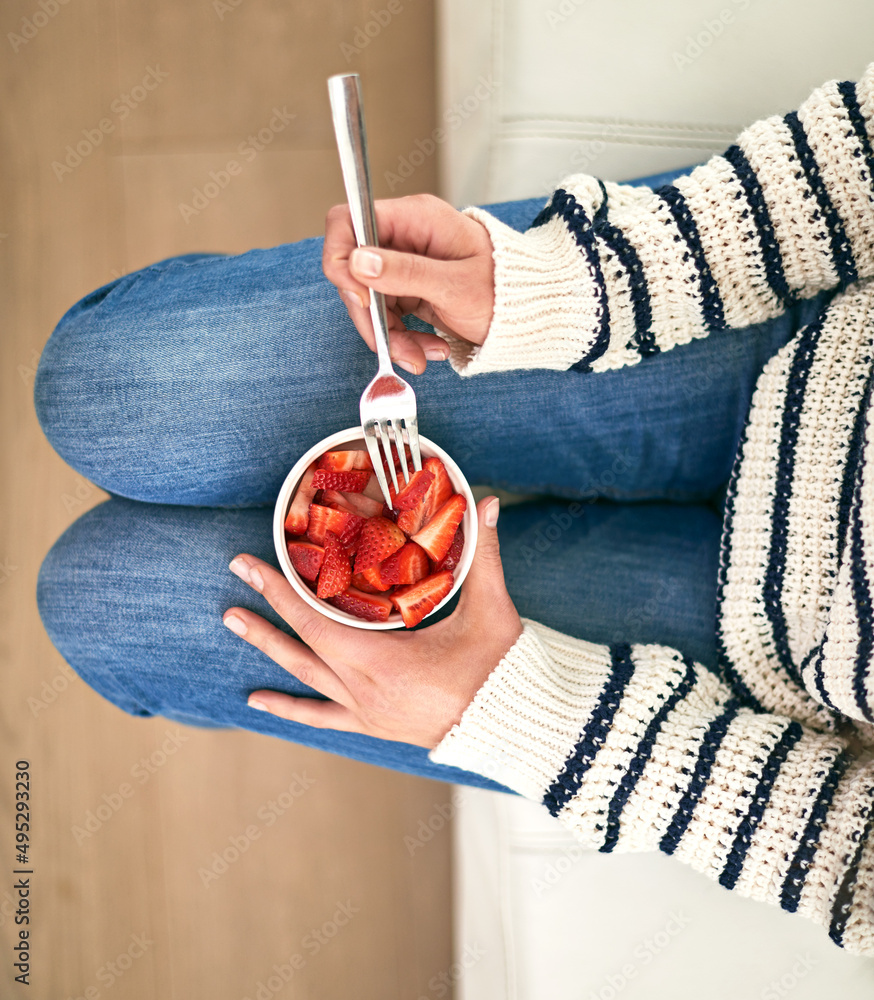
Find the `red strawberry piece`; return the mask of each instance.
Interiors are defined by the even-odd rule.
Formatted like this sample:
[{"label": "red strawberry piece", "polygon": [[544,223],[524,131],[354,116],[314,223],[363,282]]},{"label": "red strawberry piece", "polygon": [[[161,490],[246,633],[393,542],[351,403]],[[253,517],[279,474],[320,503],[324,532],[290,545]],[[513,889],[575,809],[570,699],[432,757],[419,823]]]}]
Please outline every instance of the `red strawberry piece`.
[{"label": "red strawberry piece", "polygon": [[309,507],[317,489],[311,485],[316,469],[316,463],[312,463],[306,470],[299,483],[285,520],[285,529],[288,534],[299,536],[306,534],[309,515]]},{"label": "red strawberry piece", "polygon": [[344,592],[329,599],[329,603],[342,610],[369,621],[387,621],[392,609],[392,604],[389,599],[378,594],[368,594],[350,586]]},{"label": "red strawberry piece", "polygon": [[433,517],[454,493],[454,488],[445,467],[440,459],[435,457],[430,457],[423,462],[423,470],[431,472],[435,478],[426,495],[425,502],[425,519],[428,520]]},{"label": "red strawberry piece", "polygon": [[[382,504],[384,500],[383,494],[377,478],[375,474],[371,474],[370,479],[362,492],[362,495]],[[390,485],[390,477],[388,477]]]},{"label": "red strawberry piece", "polygon": [[332,509],[344,511],[348,513],[356,513],[348,502],[345,496],[341,492],[331,489],[324,489],[319,503]]},{"label": "red strawberry piece", "polygon": [[349,557],[335,534],[327,529],[325,533],[324,559],[318,579],[317,598],[324,599],[334,596],[345,591],[351,582],[351,566]]},{"label": "red strawberry piece", "polygon": [[446,570],[454,572],[460,560],[464,544],[464,533],[463,528],[459,525],[446,556],[435,566],[435,572]]},{"label": "red strawberry piece", "polygon": [[350,493],[360,493],[365,487],[371,476],[371,472],[366,470],[336,471],[317,469],[312,480],[312,485],[318,489],[338,490]]},{"label": "red strawberry piece", "polygon": [[412,539],[424,549],[435,564],[440,562],[448,553],[467,506],[465,498],[460,494],[456,494],[451,497]]},{"label": "red strawberry piece", "polygon": [[382,580],[388,585],[406,585],[415,583],[427,576],[430,568],[427,554],[420,546],[413,542],[408,542],[396,552],[385,560],[378,569]]},{"label": "red strawberry piece", "polygon": [[360,574],[373,590],[373,592],[385,592],[391,588],[393,584],[385,579],[382,569],[382,564],[369,567]]},{"label": "red strawberry piece", "polygon": [[338,536],[341,543],[345,546],[353,545],[357,538],[365,519],[353,514],[321,505],[311,504],[307,535],[310,541],[318,545],[324,545],[325,531],[331,531]]},{"label": "red strawberry piece", "polygon": [[347,514],[347,519],[346,526],[339,537],[340,541],[352,555],[358,544],[362,528],[366,521],[365,519],[355,514]]},{"label": "red strawberry piece", "polygon": [[348,508],[354,513],[362,517],[367,518],[380,515],[384,505],[382,501],[381,493],[378,501],[360,493],[353,493],[351,494],[342,494],[343,498]]},{"label": "red strawberry piece", "polygon": [[381,562],[402,546],[406,540],[405,536],[398,526],[388,519],[383,517],[375,517],[364,521],[359,541],[355,562],[355,573],[361,572]]},{"label": "red strawberry piece", "polygon": [[351,450],[329,451],[322,455],[317,464],[318,469],[331,471],[372,470],[373,466],[367,451],[359,449]]},{"label": "red strawberry piece", "polygon": [[411,509],[420,503],[428,489],[435,479],[434,473],[424,469],[412,474],[408,483],[404,484],[395,497],[393,505],[394,509],[401,510]]},{"label": "red strawberry piece", "polygon": [[353,573],[352,580],[351,582],[353,587],[365,593],[379,593],[381,589],[370,584],[364,573]]},{"label": "red strawberry piece", "polygon": [[323,547],[308,542],[296,541],[289,541],[287,545],[288,553],[293,566],[301,576],[310,581],[315,581],[318,575],[324,559],[325,551]]},{"label": "red strawberry piece", "polygon": [[406,626],[410,628],[417,624],[439,604],[449,594],[454,582],[453,574],[447,570],[426,577],[415,584],[398,589],[390,598],[392,604],[398,609]]},{"label": "red strawberry piece", "polygon": [[425,516],[426,510],[424,501],[419,501],[421,502],[411,509],[402,511],[398,516],[397,521],[398,525],[405,534],[409,537],[417,533],[423,526],[425,522]]}]

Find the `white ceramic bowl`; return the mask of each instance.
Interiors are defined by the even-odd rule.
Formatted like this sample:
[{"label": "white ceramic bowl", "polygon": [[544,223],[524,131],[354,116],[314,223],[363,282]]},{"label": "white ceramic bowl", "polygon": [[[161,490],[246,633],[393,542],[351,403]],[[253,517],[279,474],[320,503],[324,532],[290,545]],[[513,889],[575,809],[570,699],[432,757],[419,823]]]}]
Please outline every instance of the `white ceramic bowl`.
[{"label": "white ceramic bowl", "polygon": [[[299,482],[308,466],[325,452],[356,446],[365,447],[360,426],[340,431],[322,440],[303,455],[290,471],[279,493],[274,512],[274,543],[280,567],[295,590],[309,605],[335,621],[362,629],[386,629],[403,627],[402,617],[394,610],[386,622],[370,622],[343,611],[316,597],[294,568],[287,551],[284,524],[292,498]],[[475,552],[477,536],[477,523],[474,497],[462,472],[448,454],[430,440],[420,435],[420,450],[423,458],[438,457],[443,463],[455,490],[466,498],[467,506],[461,525],[464,531],[465,542],[460,561],[454,572],[454,586],[448,595],[431,613],[444,605],[457,592],[468,572]]]}]

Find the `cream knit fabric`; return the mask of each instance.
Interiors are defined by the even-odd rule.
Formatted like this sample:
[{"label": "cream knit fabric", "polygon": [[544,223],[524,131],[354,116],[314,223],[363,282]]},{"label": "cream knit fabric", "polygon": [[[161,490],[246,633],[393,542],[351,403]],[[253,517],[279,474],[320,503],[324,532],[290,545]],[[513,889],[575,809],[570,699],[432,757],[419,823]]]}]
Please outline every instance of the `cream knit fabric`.
[{"label": "cream knit fabric", "polygon": [[796,113],[755,123],[726,153],[659,191],[605,183],[581,174],[567,179],[526,234],[518,234],[479,209],[467,210],[489,230],[494,246],[496,295],[493,325],[481,349],[452,342],[452,364],[464,375],[529,367],[596,372],[629,364],[722,328],[743,327],[771,318],[797,300],[827,289],[837,290],[819,316],[768,363],[758,382],[727,500],[719,588],[718,642],[721,678],[664,647],[595,646],[532,623],[486,682],[462,718],[432,753],[432,759],[486,774],[544,805],[589,846],[601,850],[663,850],[740,893],[799,912],[823,924],[835,942],[856,953],[874,955],[874,678],[871,668],[874,640],[874,434],[870,402],[874,335],[874,65],[857,84],[833,82],[818,89]]}]

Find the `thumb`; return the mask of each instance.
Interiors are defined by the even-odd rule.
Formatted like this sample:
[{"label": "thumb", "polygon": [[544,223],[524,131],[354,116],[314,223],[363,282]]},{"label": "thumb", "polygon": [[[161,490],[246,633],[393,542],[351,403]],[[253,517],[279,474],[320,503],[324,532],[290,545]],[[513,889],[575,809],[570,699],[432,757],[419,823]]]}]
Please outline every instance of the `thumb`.
[{"label": "thumb", "polygon": [[498,595],[506,594],[497,529],[497,524],[500,507],[499,499],[493,495],[482,499],[477,506],[478,531],[476,549],[471,567],[464,584],[463,593],[466,601],[494,600]]},{"label": "thumb", "polygon": [[371,247],[362,247],[354,250],[349,259],[349,266],[352,276],[365,285],[385,294],[405,298],[418,298],[438,306],[446,296],[447,290],[455,286],[459,267],[464,267],[466,262],[437,260],[416,254]]}]

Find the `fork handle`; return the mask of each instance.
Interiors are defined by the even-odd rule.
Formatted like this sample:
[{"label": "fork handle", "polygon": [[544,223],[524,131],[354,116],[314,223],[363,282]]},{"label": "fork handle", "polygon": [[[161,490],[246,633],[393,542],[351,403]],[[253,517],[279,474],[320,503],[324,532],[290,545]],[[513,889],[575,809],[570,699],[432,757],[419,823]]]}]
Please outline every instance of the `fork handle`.
[{"label": "fork handle", "polygon": [[[367,149],[366,134],[359,74],[334,75],[327,80],[334,127],[343,177],[357,245],[379,247]],[[386,368],[393,372],[389,351],[387,314],[384,295],[370,288],[370,309],[380,369]]]}]

